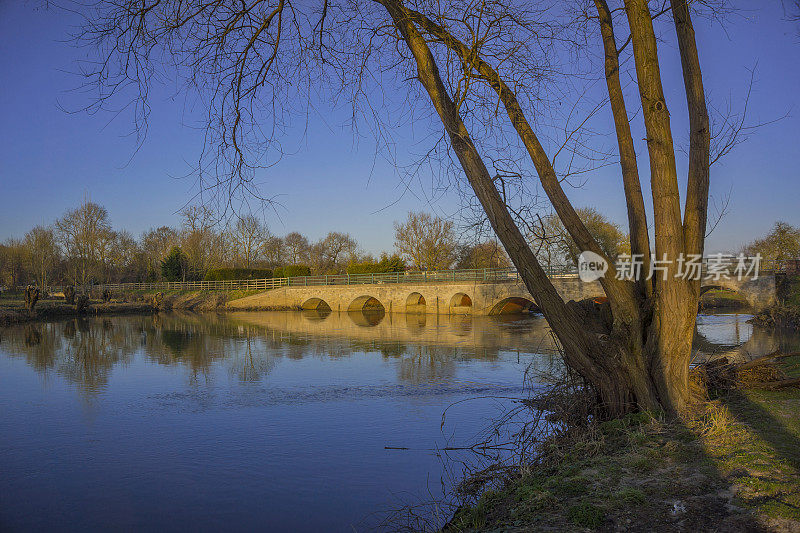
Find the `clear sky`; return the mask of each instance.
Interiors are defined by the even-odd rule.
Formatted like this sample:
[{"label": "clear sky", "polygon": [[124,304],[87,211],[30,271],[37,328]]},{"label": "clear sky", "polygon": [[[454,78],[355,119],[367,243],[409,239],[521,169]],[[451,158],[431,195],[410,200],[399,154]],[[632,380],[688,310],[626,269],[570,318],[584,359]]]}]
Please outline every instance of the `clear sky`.
[{"label": "clear sky", "polygon": [[[148,138],[135,155],[130,121],[107,114],[68,114],[58,104],[75,101],[74,62],[86,53],[65,43],[73,19],[59,12],[36,9],[36,3],[17,0],[0,0],[0,235],[0,240],[22,235],[35,224],[48,224],[79,203],[86,194],[109,210],[114,227],[138,234],[154,226],[179,224],[177,212],[191,199],[193,180],[181,179],[197,156],[202,143],[198,132],[186,126],[182,100],[164,89],[156,93]],[[800,108],[800,23],[785,22],[779,0],[743,4],[747,10],[728,20],[724,29],[703,20],[696,23],[705,83],[713,102],[723,108],[730,99],[737,107],[747,88],[749,69],[757,64],[756,81],[750,103],[750,122],[757,123],[790,114],[786,119],[759,129],[744,145],[712,168],[712,198],[719,199],[731,192],[730,212],[709,238],[708,251],[732,249],[765,233],[777,219],[800,226]],[[392,248],[394,220],[402,219],[409,209],[424,209],[446,215],[457,212],[457,199],[450,193],[428,202],[433,193],[423,185],[407,190],[387,161],[376,157],[370,139],[356,141],[350,129],[341,127],[343,117],[322,111],[310,121],[300,149],[271,170],[269,193],[277,196],[281,206],[265,215],[267,223],[276,235],[298,230],[315,239],[332,230],[352,233],[369,252]],[[567,191],[576,205],[593,205],[619,223],[626,222],[618,168],[611,167],[594,174],[583,188]],[[662,73],[676,131],[686,123],[678,54],[671,42],[662,45]],[[647,165],[643,160],[642,171],[645,187]],[[636,147],[640,155],[646,151],[641,141]]]}]

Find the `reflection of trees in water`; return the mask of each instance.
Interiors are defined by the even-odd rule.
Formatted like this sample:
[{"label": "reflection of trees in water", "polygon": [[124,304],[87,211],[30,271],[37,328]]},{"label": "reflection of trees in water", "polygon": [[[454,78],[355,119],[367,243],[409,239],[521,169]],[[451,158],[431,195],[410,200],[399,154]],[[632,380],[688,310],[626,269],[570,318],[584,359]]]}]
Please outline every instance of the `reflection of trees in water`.
[{"label": "reflection of trees in water", "polygon": [[129,361],[138,346],[139,334],[130,327],[113,327],[110,322],[81,318],[63,322],[28,324],[10,330],[3,340],[3,348],[11,354],[23,357],[33,368],[42,373],[54,371],[69,381],[77,384],[82,392],[95,395],[107,386],[111,370],[116,363]]},{"label": "reflection of trees in water", "polygon": [[231,359],[229,368],[231,373],[238,377],[242,381],[253,382],[258,381],[271,372],[276,363],[276,358],[267,351],[266,346],[259,337],[255,337],[248,332],[243,344],[243,347],[235,351]]},{"label": "reflection of trees in water", "polygon": [[106,388],[114,364],[128,362],[138,350],[148,362],[186,368],[192,381],[202,378],[211,379],[214,365],[225,368],[231,376],[243,381],[256,381],[270,373],[280,358],[299,359],[309,357],[342,358],[361,353],[379,353],[383,358],[396,360],[400,379],[413,383],[451,378],[459,360],[497,360],[500,353],[512,349],[524,354],[547,352],[537,339],[548,337],[541,324],[523,320],[498,325],[464,316],[442,317],[419,315],[384,316],[378,328],[357,326],[347,313],[309,316],[305,313],[248,314],[238,321],[235,315],[201,314],[172,312],[152,315],[109,318],[83,318],[54,323],[31,324],[6,329],[2,346],[7,351],[24,356],[32,367],[41,372],[55,371],[81,386],[82,390],[94,392]]},{"label": "reflection of trees in water", "polygon": [[203,377],[208,379],[213,365],[224,362],[228,364],[229,373],[247,381],[260,379],[274,368],[274,356],[270,345],[281,344],[274,339],[266,338],[260,328],[247,325],[235,324],[218,315],[195,315],[183,313],[155,315],[146,330],[146,354],[149,359],[164,365],[180,365],[188,368],[193,380]]},{"label": "reflection of trees in water", "polygon": [[445,381],[451,380],[455,374],[456,362],[459,358],[458,349],[454,348],[423,346],[415,346],[406,352],[400,360],[399,371],[399,378],[412,384],[420,384]]}]

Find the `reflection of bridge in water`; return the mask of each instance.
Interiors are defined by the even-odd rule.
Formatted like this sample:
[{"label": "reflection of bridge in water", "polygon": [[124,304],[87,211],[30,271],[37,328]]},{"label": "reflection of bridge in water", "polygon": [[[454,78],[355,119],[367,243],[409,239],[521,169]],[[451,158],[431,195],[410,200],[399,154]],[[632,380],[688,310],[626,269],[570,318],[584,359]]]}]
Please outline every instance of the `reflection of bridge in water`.
[{"label": "reflection of bridge in water", "polygon": [[[413,383],[429,382],[453,374],[459,361],[469,360],[499,361],[501,357],[528,355],[523,361],[532,365],[530,370],[550,372],[561,365],[547,322],[541,317],[472,317],[464,315],[392,314],[377,312],[305,312],[160,313],[155,315],[106,318],[80,318],[53,322],[21,324],[7,328],[0,340],[1,351],[25,358],[28,364],[44,375],[54,372],[77,384],[80,392],[90,399],[105,390],[114,367],[119,364],[128,365],[140,354],[153,364],[184,367],[191,382],[207,380],[214,367],[222,364],[236,379],[255,382],[270,373],[281,358],[297,360],[317,356],[337,358],[370,353],[397,360],[401,380]],[[746,321],[749,315],[700,315],[694,345],[701,359],[708,357],[750,358],[780,349],[785,352],[800,350],[800,336],[796,333],[770,332],[752,328]]]}]

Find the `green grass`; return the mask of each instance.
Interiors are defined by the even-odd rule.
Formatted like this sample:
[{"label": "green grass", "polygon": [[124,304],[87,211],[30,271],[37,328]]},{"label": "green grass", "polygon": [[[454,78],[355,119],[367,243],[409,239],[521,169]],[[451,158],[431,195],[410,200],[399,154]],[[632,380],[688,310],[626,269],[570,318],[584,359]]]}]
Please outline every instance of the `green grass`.
[{"label": "green grass", "polygon": [[[475,506],[460,510],[450,525],[451,531],[477,531],[513,528],[525,530],[572,531],[579,529],[614,529],[670,531],[709,530],[746,530],[765,528],[800,529],[800,388],[779,391],[736,390],[707,404],[695,417],[678,422],[667,422],[659,415],[639,414],[601,424],[589,441],[579,441],[561,449],[554,447],[553,457],[503,488],[486,493]],[[800,375],[800,357],[786,362],[785,368],[792,375]]]}]

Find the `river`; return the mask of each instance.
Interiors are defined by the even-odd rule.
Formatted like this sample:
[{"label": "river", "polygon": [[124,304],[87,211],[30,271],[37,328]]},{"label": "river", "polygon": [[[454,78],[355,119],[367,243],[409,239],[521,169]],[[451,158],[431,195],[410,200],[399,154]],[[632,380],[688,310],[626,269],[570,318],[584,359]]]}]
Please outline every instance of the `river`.
[{"label": "river", "polygon": [[[482,318],[413,315],[323,314],[308,311],[216,314],[167,314],[80,319],[22,325],[0,329],[0,530],[181,530],[358,531],[378,528],[392,509],[439,497],[455,476],[441,448],[474,443],[477,434],[513,400],[524,396],[523,375],[559,367],[545,320],[538,316]],[[776,348],[799,349],[800,336],[754,333],[745,315],[700,315],[696,344],[705,351],[763,353]]]}]

